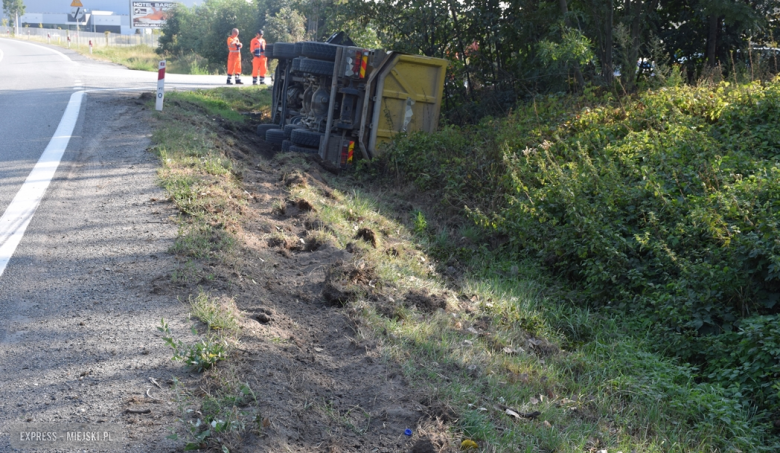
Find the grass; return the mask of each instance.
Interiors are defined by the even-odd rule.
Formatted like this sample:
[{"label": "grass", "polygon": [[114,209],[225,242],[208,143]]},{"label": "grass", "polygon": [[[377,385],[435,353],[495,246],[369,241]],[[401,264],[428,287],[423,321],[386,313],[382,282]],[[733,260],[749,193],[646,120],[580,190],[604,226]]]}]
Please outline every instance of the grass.
[{"label": "grass", "polygon": [[150,71],[157,72],[159,62],[162,58],[154,52],[154,48],[147,45],[135,45],[137,46],[119,47],[94,47],[91,55],[87,47],[86,51],[82,46],[76,50],[82,54],[95,59],[107,61],[119,64],[133,70]]},{"label": "grass", "polygon": [[[477,442],[481,451],[574,452],[602,450],[652,452],[773,451],[766,427],[755,425],[750,409],[725,396],[721,388],[697,382],[695,369],[654,353],[643,332],[631,331],[619,318],[568,303],[568,287],[549,276],[534,262],[516,263],[494,253],[479,229],[467,223],[441,225],[425,206],[408,207],[418,201],[407,193],[380,187],[368,191],[349,177],[324,176],[334,189],[327,192],[308,185],[292,186],[288,200],[304,200],[314,207],[306,221],[322,224],[305,240],[327,242],[343,248],[350,243],[381,278],[372,291],[398,303],[389,312],[363,296],[350,303],[351,311],[361,318],[361,334],[380,343],[388,358],[400,364],[411,382],[454,410],[453,436]],[[175,253],[196,259],[221,259],[239,242],[235,233],[242,225],[240,168],[223,152],[224,140],[213,133],[216,120],[242,122],[244,117],[230,111],[264,111],[268,92],[242,92],[246,89],[172,94],[173,105],[157,128],[155,149],[162,161],[160,180],[183,212]],[[247,420],[246,414],[230,418],[244,409],[225,398],[246,398],[239,376],[226,379],[222,391],[207,392],[209,415],[188,421],[196,438],[214,430]],[[401,303],[410,290],[422,290],[446,298],[448,310],[426,313]],[[341,423],[360,433],[365,425],[364,414],[339,412],[327,407],[319,408]],[[308,163],[296,155],[278,155],[285,174],[305,171]],[[208,325],[230,325],[218,320],[211,301],[196,315]],[[369,228],[379,239],[376,247],[355,237],[360,228]],[[262,415],[253,414],[258,430],[262,430]],[[449,268],[456,268],[457,276],[449,275]],[[214,429],[203,430],[204,422]]]},{"label": "grass", "polygon": [[179,219],[179,233],[171,251],[180,256],[192,258],[227,262],[236,248],[236,233],[240,230],[248,196],[241,183],[242,167],[229,158],[225,153],[222,140],[217,134],[218,126],[217,119],[241,123],[247,119],[244,113],[265,111],[270,96],[265,88],[230,89],[200,90],[190,92],[174,92],[167,95],[165,113],[156,113],[158,122],[153,137],[154,145],[152,149],[159,156],[161,163],[159,174],[160,182],[182,214]]},{"label": "grass", "polygon": [[[475,247],[462,279],[457,284],[443,277],[442,246],[456,248],[446,230],[431,224],[420,208],[399,216],[387,207],[398,194],[363,192],[353,189],[349,179],[335,179],[337,202],[312,187],[300,186],[293,189],[290,197],[306,199],[317,208],[309,215],[323,222],[341,248],[354,241],[355,229],[366,227],[382,235],[387,246],[375,249],[363,243],[358,244],[383,280],[381,292],[399,301],[407,291],[422,289],[447,296],[449,309],[429,315],[400,305],[389,318],[367,299],[357,299],[352,305],[371,328],[373,339],[383,343],[388,356],[403,365],[407,377],[456,409],[463,438],[477,441],[483,451],[542,451],[575,452],[600,449],[649,452],[759,451],[761,433],[752,422],[750,410],[725,396],[721,388],[696,382],[696,370],[648,351],[652,349],[641,333],[629,332],[620,320],[565,303],[565,288],[547,278],[534,262],[518,266],[502,260],[484,248]],[[518,413],[541,412],[534,420],[507,416],[506,408]],[[472,230],[461,235],[479,236]]]},{"label": "grass", "polygon": [[[233,451],[240,448],[243,436],[250,430],[260,434],[270,421],[261,415],[257,408],[257,395],[247,382],[241,381],[235,370],[228,366],[221,369],[215,369],[208,380],[198,390],[197,394],[179,383],[175,386],[178,408],[186,430],[183,437],[185,451],[194,450]],[[168,438],[178,440],[179,436],[172,427],[173,432]]]},{"label": "grass", "polygon": [[240,331],[239,316],[239,312],[234,300],[231,297],[222,299],[213,297],[201,289],[196,297],[190,296],[191,315],[198,319],[206,325],[208,331],[216,331],[228,335],[235,335]]}]

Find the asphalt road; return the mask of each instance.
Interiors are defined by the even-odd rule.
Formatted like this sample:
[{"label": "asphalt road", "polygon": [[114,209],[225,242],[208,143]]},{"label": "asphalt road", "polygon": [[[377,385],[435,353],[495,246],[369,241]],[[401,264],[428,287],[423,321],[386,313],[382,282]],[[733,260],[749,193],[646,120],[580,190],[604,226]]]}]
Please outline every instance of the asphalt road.
[{"label": "asphalt road", "polygon": [[[0,145],[0,213],[4,212],[46,147],[60,120],[72,93],[77,90],[83,90],[88,93],[156,91],[157,73],[130,70],[119,65],[98,62],[66,49],[8,39],[0,39],[0,127],[2,138]],[[216,87],[224,84],[224,76],[199,76],[175,74],[166,74],[166,90]],[[80,136],[80,131],[76,129],[74,136]]]},{"label": "asphalt road", "polygon": [[[176,227],[169,217],[177,214],[156,183],[157,158],[146,150],[150,145],[149,111],[138,98],[140,92],[156,90],[156,73],[132,71],[121,66],[93,61],[74,53],[0,38],[0,220],[19,206],[29,211],[29,224],[0,277],[0,452],[15,451],[12,439],[19,425],[38,430],[42,423],[80,423],[84,426],[116,427],[122,434],[121,440],[107,447],[106,451],[171,452],[182,445],[165,437],[180,425],[172,388],[164,383],[172,377],[190,379],[180,365],[171,362],[171,354],[155,331],[161,317],[167,319],[176,333],[187,334],[187,306],[170,295],[171,272],[178,264],[168,252],[176,236]],[[53,174],[34,211],[17,195],[40,182],[35,176],[54,142],[62,142],[61,131],[65,130],[67,145],[56,168],[44,161]],[[221,87],[224,77],[168,75],[166,88]],[[70,134],[62,125],[70,100],[80,98]],[[0,225],[0,256],[3,248],[3,225]]]}]

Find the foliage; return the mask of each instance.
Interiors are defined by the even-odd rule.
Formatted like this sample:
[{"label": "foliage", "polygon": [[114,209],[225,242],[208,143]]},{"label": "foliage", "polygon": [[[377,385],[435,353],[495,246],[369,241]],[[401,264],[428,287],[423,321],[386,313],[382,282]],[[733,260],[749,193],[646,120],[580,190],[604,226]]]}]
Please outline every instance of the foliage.
[{"label": "foliage", "polygon": [[[171,331],[165,319],[161,319],[161,325],[156,329],[164,334],[162,338],[167,345],[173,349],[173,360],[182,362],[195,371],[201,372],[212,367],[219,361],[227,358],[229,351],[227,342],[223,339],[213,335],[199,338],[194,344],[187,344],[180,340],[175,340]],[[197,336],[197,332],[193,326],[193,334]]]},{"label": "foliage", "polygon": [[589,39],[576,29],[564,28],[561,34],[562,38],[560,43],[545,40],[540,43],[540,56],[542,60],[549,65],[560,64],[558,65],[578,64],[582,65],[586,64],[594,59],[594,55],[592,51],[592,44]]},{"label": "foliage", "polygon": [[3,13],[10,19],[13,24],[14,18],[17,14],[21,15],[25,14],[26,8],[23,0],[3,0]]},{"label": "foliage", "polygon": [[637,331],[650,331],[658,348],[703,368],[702,377],[722,384],[749,404],[765,409],[780,409],[770,389],[778,374],[777,328],[780,291],[780,178],[780,130],[774,122],[780,113],[780,80],[765,84],[757,82],[735,86],[725,82],[713,87],[666,87],[640,94],[634,99],[616,100],[612,95],[590,92],[583,98],[541,97],[503,120],[486,120],[462,131],[452,128],[430,136],[419,135],[400,140],[388,153],[384,165],[421,189],[441,191],[442,205],[463,208],[483,229],[506,240],[506,249],[519,258],[533,258],[580,290],[574,300],[595,302],[607,310],[629,315]]},{"label": "foliage", "polygon": [[428,228],[428,224],[423,212],[418,210],[413,216],[413,222],[414,224],[413,229],[415,233],[420,234],[424,234]]},{"label": "foliage", "polygon": [[172,10],[162,30],[163,34],[159,40],[158,54],[182,57],[194,53],[205,59],[208,72],[218,71],[224,73],[228,55],[226,40],[233,28],[238,28],[240,32],[239,38],[245,46],[242,56],[242,69],[251,68],[251,56],[248,50],[250,40],[254,37],[257,26],[256,10],[253,5],[243,0],[206,0],[202,4],[189,7],[179,4]]},{"label": "foliage", "polygon": [[297,11],[285,6],[280,9],[276,14],[267,16],[265,22],[265,31],[268,35],[268,40],[272,42],[280,41],[283,42],[296,42],[304,39],[305,31],[305,18]]},{"label": "foliage", "polygon": [[[450,123],[476,123],[481,117],[507,114],[519,100],[530,99],[535,93],[582,92],[588,83],[631,93],[641,86],[644,70],[636,65],[641,59],[651,66],[659,59],[671,58],[671,62],[683,66],[682,77],[691,82],[715,68],[734,74],[740,65],[751,68],[762,63],[777,74],[776,51],[755,51],[759,47],[777,47],[775,36],[780,34],[780,0],[737,2],[730,0],[695,0],[684,2],[669,0],[560,0],[556,1],[510,0],[503,2],[471,0],[380,0],[369,2],[358,0],[254,0],[253,5],[243,0],[207,0],[201,5],[175,7],[163,31],[159,52],[180,57],[193,53],[205,59],[209,71],[223,70],[227,52],[224,39],[233,27],[239,28],[248,42],[258,27],[265,29],[267,41],[323,40],[334,32],[345,31],[360,45],[448,59],[451,63],[443,109]],[[248,69],[251,57],[245,51],[245,64]],[[617,86],[612,86],[617,69]]]}]

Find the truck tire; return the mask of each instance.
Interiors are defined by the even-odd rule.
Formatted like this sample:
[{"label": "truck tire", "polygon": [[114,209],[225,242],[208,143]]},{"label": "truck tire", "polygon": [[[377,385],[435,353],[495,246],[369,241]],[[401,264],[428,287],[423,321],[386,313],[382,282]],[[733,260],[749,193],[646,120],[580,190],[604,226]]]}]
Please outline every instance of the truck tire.
[{"label": "truck tire", "polygon": [[292,145],[292,144],[293,143],[288,140],[284,140],[281,145],[281,148],[282,152],[289,152]]},{"label": "truck tire", "polygon": [[293,144],[306,147],[310,147],[319,148],[320,139],[324,134],[306,129],[296,129],[292,130],[290,138]]},{"label": "truck tire", "polygon": [[278,129],[271,129],[266,132],[266,141],[272,144],[281,145],[285,139],[283,130],[276,128]]},{"label": "truck tire", "polygon": [[274,44],[266,44],[265,55],[268,60],[269,60],[274,58],[273,54],[273,50]]},{"label": "truck tire", "polygon": [[302,56],[302,48],[305,42],[301,41],[295,43],[295,48],[296,56],[298,57]]},{"label": "truck tire", "polygon": [[306,73],[315,75],[332,76],[334,69],[334,62],[330,61],[324,61],[307,58],[301,60],[300,67],[300,71]]},{"label": "truck tire", "polygon": [[318,149],[314,148],[304,147],[291,144],[289,147],[288,151],[293,152],[295,152],[307,154],[318,154]]},{"label": "truck tire", "polygon": [[297,57],[292,60],[292,64],[291,71],[294,72],[300,72],[300,68],[301,60],[303,60],[303,58],[299,57]]},{"label": "truck tire", "polygon": [[295,54],[295,44],[291,43],[277,42],[274,45],[274,58],[281,59],[289,59],[294,58],[298,55]]},{"label": "truck tire", "polygon": [[338,46],[329,43],[313,42],[302,42],[301,55],[318,60],[331,61],[335,61]]},{"label": "truck tire", "polygon": [[279,129],[279,126],[275,124],[261,124],[257,126],[257,130],[256,131],[258,136],[265,138],[266,134],[267,131],[273,129]]},{"label": "truck tire", "polygon": [[285,137],[288,139],[292,138],[291,137],[292,131],[296,129],[304,128],[305,126],[294,124],[286,124],[284,128]]}]

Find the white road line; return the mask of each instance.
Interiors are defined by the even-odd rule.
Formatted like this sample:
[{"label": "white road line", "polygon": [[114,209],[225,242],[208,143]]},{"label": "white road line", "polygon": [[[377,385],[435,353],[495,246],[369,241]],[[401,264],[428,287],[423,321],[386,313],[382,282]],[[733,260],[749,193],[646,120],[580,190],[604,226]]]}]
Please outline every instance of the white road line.
[{"label": "white road line", "polygon": [[20,242],[56,171],[68,144],[78,119],[80,108],[85,92],[80,90],[72,95],[54,135],[35,166],[14,198],[0,219],[0,276],[1,276]]}]

